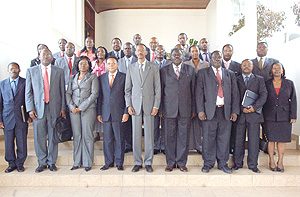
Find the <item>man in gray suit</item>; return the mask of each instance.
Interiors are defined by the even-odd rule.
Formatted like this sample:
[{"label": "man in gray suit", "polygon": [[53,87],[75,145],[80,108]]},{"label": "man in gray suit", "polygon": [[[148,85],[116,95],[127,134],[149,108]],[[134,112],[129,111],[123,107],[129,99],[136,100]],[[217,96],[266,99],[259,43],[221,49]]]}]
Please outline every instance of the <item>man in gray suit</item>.
[{"label": "man in gray suit", "polygon": [[268,50],[268,44],[265,42],[261,42],[257,44],[257,50],[256,48],[257,53],[257,57],[256,58],[251,60],[253,63],[253,74],[259,75],[265,78],[264,79],[266,82],[269,78],[270,79],[269,73],[271,69],[271,65],[274,63],[278,63],[279,61],[275,59],[266,57]]},{"label": "man in gray suit", "polygon": [[147,53],[146,46],[143,44],[138,44],[135,52],[138,58],[138,62],[130,65],[127,70],[125,88],[125,95],[126,105],[128,109],[129,114],[132,115],[133,133],[133,144],[134,166],[131,172],[135,172],[139,171],[142,167],[143,162],[142,157],[142,122],[144,122],[144,130],[145,156],[144,161],[147,172],[152,172],[153,151],[154,135],[154,116],[158,113],[158,109],[160,105],[161,95],[161,90],[159,70],[158,66],[153,63],[146,60],[145,57]]},{"label": "man in gray suit", "polygon": [[217,160],[219,169],[226,173],[232,173],[232,170],[228,166],[227,162],[229,159],[229,149],[231,129],[231,121],[235,122],[239,113],[239,96],[235,74],[231,71],[225,68],[221,68],[222,60],[221,52],[215,50],[212,54],[210,67],[199,70],[197,75],[196,92],[196,105],[199,119],[203,121],[203,150],[202,154],[204,162],[202,172],[208,173],[210,169],[214,167],[216,158]]},{"label": "man in gray suit", "polygon": [[74,53],[75,51],[75,45],[72,43],[70,42],[66,44],[65,57],[61,58],[56,60],[54,66],[56,66],[63,69],[64,70],[65,84],[67,86],[68,86],[70,77],[73,75],[75,75],[77,72],[77,70],[74,65],[78,59],[75,55]]},{"label": "man in gray suit", "polygon": [[[157,153],[162,152],[164,155],[165,153],[165,143],[164,124],[164,119],[162,118],[158,115],[156,115],[154,119],[154,155],[159,154]],[[172,61],[168,60],[165,59],[165,49],[163,45],[158,45],[155,50],[155,61],[152,62],[158,65],[160,69],[167,65],[172,64]],[[161,124],[161,128],[160,130],[160,126]]]},{"label": "man in gray suit", "polygon": [[118,68],[119,72],[125,73],[126,74],[128,66],[133,63],[137,62],[137,58],[133,56],[133,46],[130,42],[126,42],[123,46],[123,50],[125,55],[124,57],[118,60],[119,66]]},{"label": "man in gray suit", "polygon": [[61,58],[65,56],[65,47],[67,43],[67,40],[63,38],[62,38],[60,39],[59,39],[58,43],[60,50],[60,51],[53,54],[53,58],[56,59],[56,60]]},{"label": "man in gray suit", "polygon": [[[52,52],[48,49],[44,49],[40,55],[41,64],[37,66],[27,69],[26,78],[26,85],[25,98],[27,111],[33,120],[34,138],[35,150],[38,160],[39,165],[34,172],[41,172],[48,167],[52,171],[56,171],[57,169],[55,165],[58,153],[58,144],[53,143],[53,128],[55,125],[56,119],[60,116],[65,117],[65,111],[66,107],[65,98],[65,94],[64,71],[60,68],[51,65],[52,58]],[[47,136],[48,138],[48,147],[47,144]]]}]

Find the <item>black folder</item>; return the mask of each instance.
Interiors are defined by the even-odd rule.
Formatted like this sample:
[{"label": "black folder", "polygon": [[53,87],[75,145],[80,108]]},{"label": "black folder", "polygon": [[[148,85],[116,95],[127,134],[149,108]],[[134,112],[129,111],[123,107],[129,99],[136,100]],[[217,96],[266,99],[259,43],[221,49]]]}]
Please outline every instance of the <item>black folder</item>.
[{"label": "black folder", "polygon": [[[259,95],[254,92],[250,90],[246,90],[242,101],[242,106],[246,108],[248,108],[249,105],[253,105],[259,97]],[[261,114],[262,110],[262,108],[260,108],[256,110],[256,113]]]}]

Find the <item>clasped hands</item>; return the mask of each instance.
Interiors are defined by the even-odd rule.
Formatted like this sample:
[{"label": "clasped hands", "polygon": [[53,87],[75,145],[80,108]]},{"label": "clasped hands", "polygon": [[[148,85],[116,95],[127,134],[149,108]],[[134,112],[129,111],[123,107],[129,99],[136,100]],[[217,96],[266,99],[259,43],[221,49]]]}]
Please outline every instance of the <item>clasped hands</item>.
[{"label": "clasped hands", "polygon": [[[35,110],[31,110],[33,111],[29,111],[29,115],[32,120],[37,120],[37,114]],[[66,116],[66,114],[64,110],[61,110],[60,115],[61,117],[65,118]],[[28,122],[29,123],[32,121],[28,119],[27,123]]]},{"label": "clasped hands", "polygon": [[[198,114],[198,118],[202,121],[207,119],[206,116],[205,112],[199,112]],[[237,120],[237,114],[233,113],[232,113],[230,117],[230,120],[234,122]]]},{"label": "clasped hands", "polygon": [[[129,106],[128,109],[128,113],[131,115],[135,115],[135,112],[132,106]],[[158,109],[157,108],[153,108],[151,114],[149,115],[156,116],[158,112]]]}]

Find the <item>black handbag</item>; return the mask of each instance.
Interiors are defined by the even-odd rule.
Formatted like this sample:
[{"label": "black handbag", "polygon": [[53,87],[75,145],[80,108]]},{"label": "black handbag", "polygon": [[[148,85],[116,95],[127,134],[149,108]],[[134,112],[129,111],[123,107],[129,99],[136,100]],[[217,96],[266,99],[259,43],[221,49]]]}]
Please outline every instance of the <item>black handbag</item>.
[{"label": "black handbag", "polygon": [[61,116],[57,118],[54,129],[53,130],[53,142],[55,143],[59,143],[67,141],[70,141],[73,135],[72,132],[70,118],[68,114],[67,113],[66,118],[61,117]]},{"label": "black handbag", "polygon": [[266,141],[264,139],[260,138],[259,145],[259,149],[266,153],[268,152],[268,140],[266,135],[264,132],[264,134]]}]

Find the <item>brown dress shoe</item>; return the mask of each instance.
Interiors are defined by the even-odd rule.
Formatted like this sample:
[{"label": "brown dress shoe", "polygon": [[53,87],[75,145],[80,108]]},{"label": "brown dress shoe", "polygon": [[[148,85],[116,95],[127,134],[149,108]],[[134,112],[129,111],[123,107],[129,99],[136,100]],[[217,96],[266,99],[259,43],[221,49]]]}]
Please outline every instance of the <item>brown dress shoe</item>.
[{"label": "brown dress shoe", "polygon": [[173,171],[173,166],[167,166],[165,169],[166,172],[170,172]]},{"label": "brown dress shoe", "polygon": [[187,172],[189,170],[184,166],[182,166],[178,168],[181,170],[179,171],[183,172]]}]

